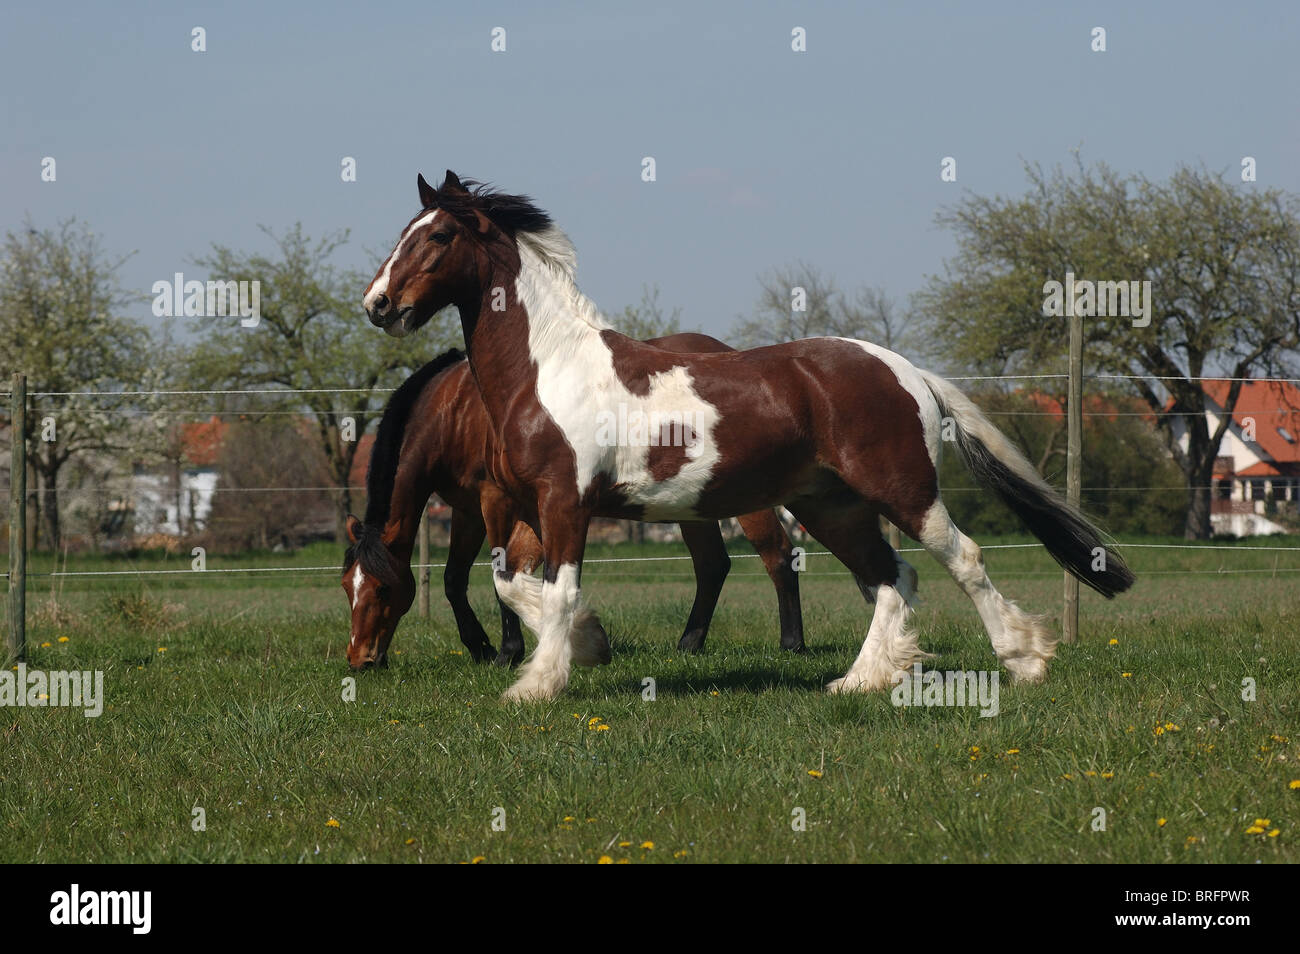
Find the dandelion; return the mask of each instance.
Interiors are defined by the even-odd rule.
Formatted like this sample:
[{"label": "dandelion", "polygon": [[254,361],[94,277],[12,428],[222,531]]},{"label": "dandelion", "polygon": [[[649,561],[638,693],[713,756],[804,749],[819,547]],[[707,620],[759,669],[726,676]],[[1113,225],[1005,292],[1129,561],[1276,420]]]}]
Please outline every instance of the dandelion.
[{"label": "dandelion", "polygon": [[606,855],[602,855],[598,860],[597,864],[614,864],[613,860],[610,856]]},{"label": "dandelion", "polygon": [[1199,839],[1195,836],[1188,836],[1186,843],[1188,845],[1192,845],[1198,843]]},{"label": "dandelion", "polygon": [[601,717],[593,717],[588,720],[588,726],[593,727],[598,724],[602,721]]},{"label": "dandelion", "polygon": [[61,636],[56,640],[60,643],[65,643],[69,641],[69,637],[65,636]]},{"label": "dandelion", "polygon": [[481,863],[485,861],[485,856],[475,856],[471,859],[470,864],[476,865]]},{"label": "dandelion", "polygon": [[1250,834],[1261,834],[1265,833],[1265,829],[1257,825],[1253,825],[1247,828],[1245,833]]},{"label": "dandelion", "polygon": [[1167,819],[1163,817],[1157,818],[1157,826],[1163,828],[1167,823]]},{"label": "dandelion", "polygon": [[159,654],[167,652],[167,647],[158,647],[157,651]]},{"label": "dandelion", "polygon": [[812,778],[818,779],[823,777],[823,772],[819,770],[813,769],[809,769],[808,773]]},{"label": "dandelion", "polygon": [[618,843],[618,847],[622,848],[631,847],[631,842],[629,841],[621,841]]},{"label": "dandelion", "polygon": [[719,696],[720,694],[718,690],[714,690],[710,692],[712,696]]},{"label": "dandelion", "polygon": [[1085,771],[1084,775],[1088,777],[1096,777],[1098,773],[1094,770]]},{"label": "dandelion", "polygon": [[645,850],[654,850],[655,844],[651,841],[646,841],[642,843],[641,848]]},{"label": "dandelion", "polygon": [[387,724],[394,725],[400,724],[400,720],[396,719],[390,719]]},{"label": "dandelion", "polygon": [[1116,773],[1112,772],[1103,772],[1100,776],[1104,779],[1113,779]]},{"label": "dandelion", "polygon": [[1121,678],[1132,678],[1132,672],[1121,672]]},{"label": "dandelion", "polygon": [[595,727],[595,731],[609,731],[611,727],[607,724],[602,724]]},{"label": "dandelion", "polygon": [[1118,646],[1118,639],[1113,638],[1109,640],[1108,646]]},{"label": "dandelion", "polygon": [[1007,749],[1006,754],[1009,755],[1013,755],[1020,754],[1020,750],[1017,748]]},{"label": "dandelion", "polygon": [[331,817],[326,823],[326,827],[337,828],[341,828],[341,823],[336,819]]},{"label": "dandelion", "polygon": [[416,839],[414,838],[408,838],[405,842],[405,844],[409,846],[414,844]]},{"label": "dandelion", "polygon": [[40,644],[41,649],[42,648],[49,648],[53,645],[49,642],[44,642]]},{"label": "dandelion", "polygon": [[1294,779],[1289,782],[1289,789],[1294,790],[1300,790],[1300,779]]},{"label": "dandelion", "polygon": [[689,852],[685,849],[681,849],[683,850],[675,851],[673,857],[676,858],[680,858],[688,856]]}]

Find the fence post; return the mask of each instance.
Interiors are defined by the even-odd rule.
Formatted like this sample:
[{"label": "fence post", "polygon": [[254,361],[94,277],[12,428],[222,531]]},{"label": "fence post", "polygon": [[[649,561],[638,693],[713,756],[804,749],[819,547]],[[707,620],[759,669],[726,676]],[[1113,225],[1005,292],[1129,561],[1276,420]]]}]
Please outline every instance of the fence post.
[{"label": "fence post", "polygon": [[[1081,495],[1082,421],[1082,375],[1083,317],[1070,308],[1069,347],[1069,371],[1067,393],[1067,445],[1066,498],[1072,506],[1079,507]],[[1063,642],[1076,643],[1079,633],[1079,581],[1067,571],[1064,576]]]},{"label": "fence post", "polygon": [[428,507],[426,502],[421,517],[418,534],[418,553],[419,571],[417,575],[417,596],[418,614],[422,617],[428,617],[430,610],[429,584],[430,580],[429,557],[429,534]]},{"label": "fence post", "polygon": [[8,606],[9,616],[7,651],[8,664],[25,660],[25,599],[27,534],[26,529],[26,376],[15,371],[12,378],[11,393],[11,437],[12,443],[9,542]]}]

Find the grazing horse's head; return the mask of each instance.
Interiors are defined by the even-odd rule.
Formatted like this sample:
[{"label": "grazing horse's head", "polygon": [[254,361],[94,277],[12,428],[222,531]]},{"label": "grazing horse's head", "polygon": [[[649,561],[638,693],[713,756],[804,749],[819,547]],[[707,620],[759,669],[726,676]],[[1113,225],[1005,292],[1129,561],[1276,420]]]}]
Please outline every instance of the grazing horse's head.
[{"label": "grazing horse's head", "polygon": [[379,530],[349,515],[346,528],[351,545],[346,552],[341,582],[351,606],[351,626],[347,657],[352,669],[387,665],[387,651],[399,620],[411,607],[415,593],[415,579],[410,567],[393,556],[381,538]]},{"label": "grazing horse's head", "polygon": [[502,252],[513,248],[513,235],[519,231],[537,232],[551,227],[551,219],[526,197],[495,193],[470,179],[462,182],[449,169],[442,185],[435,190],[419,175],[418,187],[422,210],[407,224],[396,245],[367,288],[362,302],[371,322],[396,338],[418,329],[443,307],[478,301],[486,275],[483,265],[499,258]]}]

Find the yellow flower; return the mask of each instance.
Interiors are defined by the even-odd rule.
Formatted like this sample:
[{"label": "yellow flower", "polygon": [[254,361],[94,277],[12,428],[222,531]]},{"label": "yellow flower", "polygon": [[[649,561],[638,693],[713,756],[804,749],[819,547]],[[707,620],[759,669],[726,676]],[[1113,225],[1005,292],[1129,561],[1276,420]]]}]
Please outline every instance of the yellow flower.
[{"label": "yellow flower", "polygon": [[1114,778],[1114,772],[1103,772],[1100,776],[1104,779],[1110,779]]},{"label": "yellow flower", "polygon": [[594,726],[600,723],[603,720],[599,717],[593,717],[588,720],[588,726]]},{"label": "yellow flower", "polygon": [[1254,825],[1262,827],[1268,827],[1271,823],[1269,819],[1255,818]]},{"label": "yellow flower", "polygon": [[1088,777],[1096,777],[1097,773],[1095,770],[1089,770],[1085,771],[1084,775]]},{"label": "yellow flower", "polygon": [[586,817],[586,822],[590,823],[594,823],[598,820],[594,817],[588,817],[587,819]]},{"label": "yellow flower", "polygon": [[1113,646],[1118,646],[1118,639],[1113,638],[1109,640],[1108,645]]},{"label": "yellow flower", "polygon": [[1251,825],[1246,831],[1247,834],[1261,834],[1265,832],[1265,829],[1256,825]]},{"label": "yellow flower", "polygon": [[1007,749],[1006,754],[1011,755],[1019,754],[1020,750],[1017,748]]},{"label": "yellow flower", "polygon": [[711,696],[718,696],[720,695],[719,691],[715,690],[711,691]]},{"label": "yellow flower", "polygon": [[408,838],[405,842],[406,845],[413,845],[415,842],[415,838]]},{"label": "yellow flower", "polygon": [[1068,773],[1061,776],[1062,779],[1069,780],[1073,780],[1074,775]]},{"label": "yellow flower", "polygon": [[40,644],[41,649],[42,648],[49,648],[53,645],[49,642],[44,642]]},{"label": "yellow flower", "polygon": [[613,860],[610,856],[606,855],[602,855],[598,860],[597,864],[613,864]]},{"label": "yellow flower", "polygon": [[1190,845],[1198,842],[1200,840],[1195,836],[1188,836],[1186,844]]},{"label": "yellow flower", "polygon": [[624,848],[632,846],[630,841],[621,841],[618,843],[618,847]]},{"label": "yellow flower", "polygon": [[484,856],[476,856],[471,859],[470,864],[480,864],[486,860]]},{"label": "yellow flower", "polygon": [[167,647],[159,647],[157,650],[158,653],[164,653],[167,651]]},{"label": "yellow flower", "polygon": [[326,823],[326,827],[338,828],[341,827],[341,823],[337,820],[331,817]]},{"label": "yellow flower", "polygon": [[65,636],[61,636],[56,640],[60,643],[65,643],[69,641],[69,637]]},{"label": "yellow flower", "polygon": [[807,771],[809,775],[814,778],[822,778],[823,774],[820,770],[811,769]]},{"label": "yellow flower", "polygon": [[1300,779],[1296,779],[1289,782],[1289,788],[1292,790],[1300,790]]},{"label": "yellow flower", "polygon": [[564,822],[570,822],[575,821],[575,818],[572,816],[564,816],[562,820]]},{"label": "yellow flower", "polygon": [[1124,678],[1129,678],[1132,676],[1132,672],[1122,672],[1121,675]]},{"label": "yellow flower", "polygon": [[680,858],[688,856],[689,852],[685,849],[681,849],[683,850],[675,851],[673,857],[676,858]]},{"label": "yellow flower", "polygon": [[400,724],[400,720],[394,719],[389,720],[389,725],[395,725]]},{"label": "yellow flower", "polygon": [[595,731],[609,731],[611,727],[606,724],[602,724],[595,727]]},{"label": "yellow flower", "polygon": [[1157,818],[1157,823],[1158,827],[1163,827],[1167,824],[1167,819],[1163,817]]},{"label": "yellow flower", "polygon": [[1280,829],[1275,828],[1267,833],[1268,837],[1272,838],[1277,837],[1280,833]]},{"label": "yellow flower", "polygon": [[655,846],[652,841],[646,841],[642,843],[641,848],[647,850],[654,850]]}]

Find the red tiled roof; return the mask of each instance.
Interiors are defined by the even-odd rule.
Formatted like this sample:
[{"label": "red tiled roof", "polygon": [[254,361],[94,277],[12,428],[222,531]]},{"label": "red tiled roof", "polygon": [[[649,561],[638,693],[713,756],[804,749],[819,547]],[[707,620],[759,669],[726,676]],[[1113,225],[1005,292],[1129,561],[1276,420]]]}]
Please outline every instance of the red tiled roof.
[{"label": "red tiled roof", "polygon": [[214,467],[226,432],[227,423],[214,415],[208,421],[195,421],[185,423],[182,428],[181,439],[183,454],[192,466],[204,468]]},{"label": "red tiled roof", "polygon": [[[1242,428],[1245,418],[1253,418],[1255,439],[1260,449],[1279,464],[1300,464],[1300,388],[1288,383],[1251,381],[1243,384],[1233,414],[1234,423]],[[1221,408],[1226,398],[1230,384],[1221,380],[1204,384],[1205,393]],[[1276,468],[1258,474],[1252,473],[1259,467],[1270,467],[1268,463],[1262,461],[1239,473],[1246,476],[1283,473]],[[1293,438],[1289,442],[1279,429],[1284,429]]]}]

